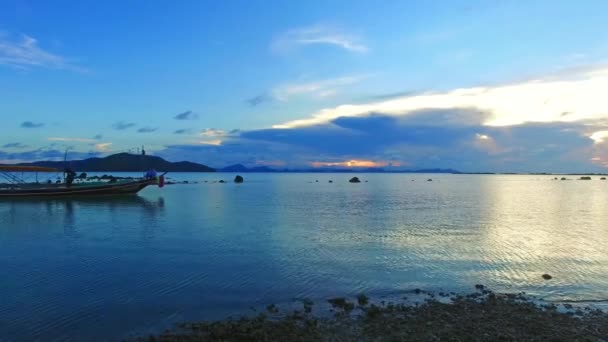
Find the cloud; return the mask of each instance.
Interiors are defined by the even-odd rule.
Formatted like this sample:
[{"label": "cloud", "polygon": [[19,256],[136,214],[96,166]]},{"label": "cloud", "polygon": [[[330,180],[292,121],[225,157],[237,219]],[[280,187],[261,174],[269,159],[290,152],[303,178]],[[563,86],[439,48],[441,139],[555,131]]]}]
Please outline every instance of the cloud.
[{"label": "cloud", "polygon": [[57,137],[51,137],[47,139],[50,141],[54,141],[69,142],[73,142],[90,143],[95,142],[95,139],[79,138],[75,138]]},{"label": "cloud", "polygon": [[365,97],[363,100],[373,100],[371,101],[385,100],[410,96],[417,94],[419,92],[413,91],[397,91],[395,92],[390,92],[381,94],[377,94]]},{"label": "cloud", "polygon": [[30,121],[23,121],[20,126],[23,128],[39,128],[44,126],[44,123],[37,123]]},{"label": "cloud", "polygon": [[209,145],[220,146],[222,144],[222,140],[218,139],[215,139],[211,140],[207,140],[199,141],[199,143],[205,145]]},{"label": "cloud", "polygon": [[178,129],[173,132],[175,134],[188,134],[192,133],[192,130],[190,129]]},{"label": "cloud", "polygon": [[402,164],[394,165],[387,161],[358,160],[351,160],[326,162],[328,161],[314,161],[310,163],[313,167],[317,168],[322,167],[330,167],[353,168],[379,168],[389,166],[399,166]]},{"label": "cloud", "polygon": [[358,37],[339,28],[320,24],[311,26],[293,29],[286,32],[276,37],[271,46],[272,50],[283,53],[297,48],[315,45],[325,45],[340,48],[349,51],[359,53],[363,53],[369,50],[367,46],[362,43]]},{"label": "cloud", "polygon": [[35,38],[25,35],[18,38],[14,38],[5,33],[0,32],[0,65],[3,65],[20,69],[41,68],[62,69],[83,72],[87,70],[72,64],[65,58],[59,55],[48,52],[38,46],[38,42]]},{"label": "cloud", "polygon": [[93,139],[97,140],[101,140],[103,137],[103,135],[102,134],[98,134],[94,136]]},{"label": "cloud", "polygon": [[112,143],[108,143],[98,143],[93,146],[100,152],[107,152],[111,151],[111,149]]},{"label": "cloud", "polygon": [[152,127],[142,127],[137,130],[138,133],[149,133],[154,132],[158,130],[158,128]]},{"label": "cloud", "polygon": [[24,144],[17,142],[13,142],[15,143],[8,143],[2,146],[2,148],[6,148],[23,149],[28,147],[28,146]]},{"label": "cloud", "polygon": [[208,128],[201,131],[200,135],[206,137],[222,137],[227,135],[225,131],[217,129],[212,128]]},{"label": "cloud", "polygon": [[135,126],[137,125],[134,123],[133,123],[121,121],[114,123],[112,126],[113,129],[118,130],[126,130]]},{"label": "cloud", "polygon": [[193,112],[189,110],[189,111],[184,112],[176,115],[175,114],[174,119],[179,120],[195,120],[199,118],[198,114]]},{"label": "cloud", "polygon": [[466,171],[520,172],[579,172],[600,171],[604,164],[608,167],[608,153],[603,151],[606,146],[598,146],[584,133],[590,128],[583,124],[569,123],[530,123],[513,126],[486,126],[476,123],[471,118],[489,116],[472,108],[469,110],[434,110],[420,111],[407,117],[398,117],[377,113],[363,117],[341,117],[323,124],[285,129],[266,129],[240,132],[238,136],[215,138],[192,145],[174,145],[159,153],[170,158],[197,158],[199,162],[208,163],[212,161],[220,166],[232,163],[254,163],[265,160],[278,160],[287,167],[350,167],[451,168]]},{"label": "cloud", "polygon": [[320,98],[335,95],[339,88],[358,83],[372,76],[369,75],[354,75],[352,76],[346,76],[321,80],[306,82],[285,84],[275,88],[272,92],[274,98],[281,101],[286,101],[295,96],[304,95],[312,95]]},{"label": "cloud", "polygon": [[277,128],[292,128],[326,123],[340,117],[352,117],[365,116],[375,112],[393,116],[406,116],[421,110],[432,109],[440,109],[444,110],[472,108],[488,114],[480,123],[485,126],[509,126],[527,123],[576,122],[608,119],[608,104],[604,99],[605,95],[602,90],[608,88],[608,66],[594,69],[580,70],[555,76],[550,75],[543,78],[499,86],[463,88],[441,93],[425,93],[412,96],[406,96],[388,100],[354,105],[347,104],[318,111],[308,118],[293,121],[273,126]]},{"label": "cloud", "polygon": [[273,99],[272,97],[266,94],[262,94],[246,100],[247,103],[252,107],[254,107],[264,103],[272,101]]},{"label": "cloud", "polygon": [[[608,86],[608,68],[596,67],[568,71],[510,84],[457,89],[444,92],[428,92],[398,94],[366,103],[328,108],[314,113],[309,117],[264,129],[244,131],[231,135],[222,130],[208,129],[202,132],[203,142],[167,146],[160,154],[169,158],[180,159],[196,158],[200,162],[220,166],[238,163],[254,165],[259,161],[270,160],[278,161],[288,167],[332,166],[337,167],[350,167],[370,165],[407,168],[450,168],[465,171],[515,172],[605,172],[608,167],[608,105],[603,101],[602,90]],[[302,87],[310,92],[318,92],[321,87]],[[285,92],[290,96],[303,93],[296,87],[296,92]]]}]

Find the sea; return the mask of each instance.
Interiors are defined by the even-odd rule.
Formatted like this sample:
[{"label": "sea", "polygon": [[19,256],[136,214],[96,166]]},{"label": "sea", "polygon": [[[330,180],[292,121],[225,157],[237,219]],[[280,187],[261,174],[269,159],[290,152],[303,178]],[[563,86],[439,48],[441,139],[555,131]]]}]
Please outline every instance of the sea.
[{"label": "sea", "polygon": [[[358,174],[352,173],[246,173],[244,184],[235,184],[231,173],[169,173],[173,185],[148,187],[136,196],[89,198],[0,200],[0,341],[115,341],[164,331],[178,322],[222,318],[250,313],[269,304],[279,304],[305,298],[320,302],[335,296],[353,296],[363,293],[371,297],[394,296],[415,289],[468,293],[479,283],[497,292],[526,293],[551,302],[605,303],[608,298],[608,182],[596,177],[586,182],[573,175],[564,181],[548,175]],[[348,183],[352,176],[360,177],[362,183]],[[541,275],[550,274],[553,279],[545,280]]]}]

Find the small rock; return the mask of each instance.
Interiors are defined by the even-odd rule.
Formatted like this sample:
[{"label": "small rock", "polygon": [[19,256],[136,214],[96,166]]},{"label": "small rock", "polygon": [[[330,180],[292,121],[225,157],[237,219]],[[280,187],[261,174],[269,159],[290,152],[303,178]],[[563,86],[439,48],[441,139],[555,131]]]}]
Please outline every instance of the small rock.
[{"label": "small rock", "polygon": [[567,178],[563,177],[560,179],[563,181],[567,180]]},{"label": "small rock", "polygon": [[359,183],[361,182],[358,177],[354,177],[350,179],[349,182],[352,183]]},{"label": "small rock", "polygon": [[219,183],[225,183],[225,181],[224,180],[220,180]]},{"label": "small rock", "polygon": [[244,178],[242,176],[238,175],[237,175],[234,180],[235,183],[242,183],[244,182]]},{"label": "small rock", "polygon": [[600,180],[606,180],[606,177],[601,177]]},{"label": "small rock", "polygon": [[333,183],[333,181],[331,180],[329,180],[329,183]]},{"label": "small rock", "polygon": [[428,182],[434,181],[431,179],[427,179]]},{"label": "small rock", "polygon": [[591,180],[592,178],[588,176],[584,176],[579,178],[581,179],[579,180]]},{"label": "small rock", "polygon": [[476,283],[475,288],[479,290],[483,290],[485,287],[485,286],[481,284],[477,284]]},{"label": "small rock", "polygon": [[552,276],[548,274],[543,274],[542,277],[543,279],[548,280],[552,279]]}]

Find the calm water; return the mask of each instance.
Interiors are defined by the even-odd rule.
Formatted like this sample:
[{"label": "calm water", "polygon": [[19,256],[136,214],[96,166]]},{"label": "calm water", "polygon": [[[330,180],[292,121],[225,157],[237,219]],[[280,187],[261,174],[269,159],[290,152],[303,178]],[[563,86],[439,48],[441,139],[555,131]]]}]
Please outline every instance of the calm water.
[{"label": "calm water", "polygon": [[[391,295],[415,288],[469,291],[475,283],[483,283],[498,291],[525,291],[552,300],[600,300],[608,298],[608,181],[553,181],[548,176],[489,176],[372,174],[359,175],[369,183],[349,184],[350,174],[245,174],[245,185],[204,183],[145,189],[138,197],[91,200],[36,200],[0,201],[0,340],[116,340],[140,332],[157,331],[177,321],[218,317],[247,312],[250,306],[287,302],[300,297],[317,299],[363,292],[373,295]],[[177,174],[176,179],[201,180],[233,179],[233,174]],[[549,272],[555,279],[546,282],[540,276]]]}]

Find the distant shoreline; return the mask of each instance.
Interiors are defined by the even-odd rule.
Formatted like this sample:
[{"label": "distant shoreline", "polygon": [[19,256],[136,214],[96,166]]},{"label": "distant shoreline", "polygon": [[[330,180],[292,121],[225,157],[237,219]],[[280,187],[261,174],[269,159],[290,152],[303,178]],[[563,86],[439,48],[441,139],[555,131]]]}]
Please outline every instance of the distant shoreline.
[{"label": "distant shoreline", "polygon": [[127,153],[120,153],[101,158],[90,158],[82,160],[58,161],[40,161],[15,164],[22,166],[37,166],[54,168],[62,172],[66,167],[78,172],[143,172],[147,170],[154,169],[160,172],[188,172],[231,173],[351,173],[379,173],[402,174],[452,174],[475,175],[547,175],[560,176],[564,175],[583,176],[606,176],[608,173],[583,173],[579,172],[569,173],[534,172],[475,172],[463,171],[447,168],[401,169],[385,169],[381,167],[355,168],[322,167],[318,168],[297,168],[291,169],[285,168],[277,169],[266,166],[247,167],[241,164],[236,164],[221,168],[215,168],[205,165],[187,161],[171,162],[157,156],[131,154]]}]

